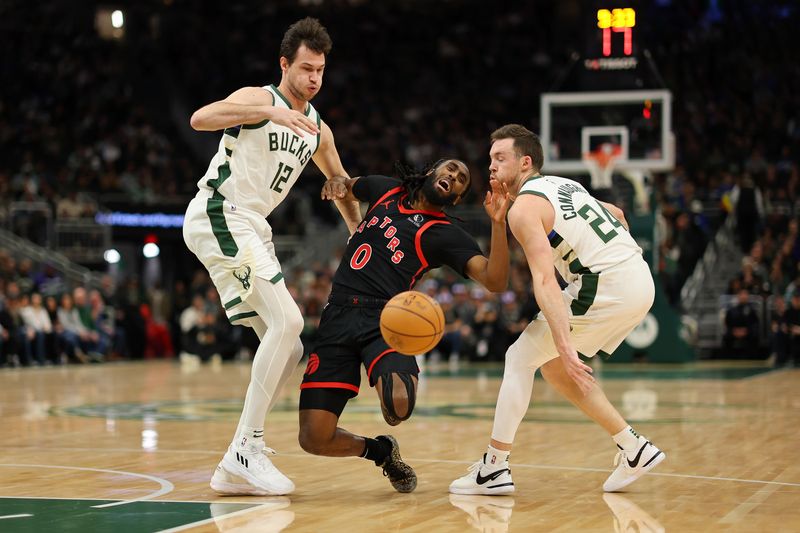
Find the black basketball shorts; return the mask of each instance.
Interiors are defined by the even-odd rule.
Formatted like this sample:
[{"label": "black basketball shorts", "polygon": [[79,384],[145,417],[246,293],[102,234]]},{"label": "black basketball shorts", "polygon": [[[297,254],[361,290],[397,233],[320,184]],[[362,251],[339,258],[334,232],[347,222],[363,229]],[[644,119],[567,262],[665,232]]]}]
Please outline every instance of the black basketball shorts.
[{"label": "black basketball shorts", "polygon": [[328,303],[323,311],[314,346],[309,358],[301,386],[300,409],[324,409],[339,415],[344,407],[344,402],[358,394],[361,380],[361,364],[365,368],[371,388],[375,386],[378,376],[388,373],[407,373],[416,376],[420,373],[415,357],[400,354],[386,344],[380,332],[379,319],[383,304],[370,305],[370,299],[358,298],[350,301],[358,302],[346,304]]}]

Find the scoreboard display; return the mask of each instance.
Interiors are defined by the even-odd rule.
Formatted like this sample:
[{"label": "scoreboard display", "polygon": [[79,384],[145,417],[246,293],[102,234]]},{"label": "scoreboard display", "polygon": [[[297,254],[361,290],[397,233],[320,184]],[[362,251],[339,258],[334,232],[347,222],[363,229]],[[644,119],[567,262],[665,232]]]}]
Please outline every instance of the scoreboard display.
[{"label": "scoreboard display", "polygon": [[602,55],[609,58],[612,54],[612,33],[621,33],[623,38],[623,54],[631,57],[633,48],[633,30],[636,20],[636,14],[634,8],[616,8],[611,10],[607,9],[601,9],[597,10],[597,27],[602,30]]},{"label": "scoreboard display", "polygon": [[586,47],[584,59],[584,67],[588,70],[610,70],[615,71],[636,69],[639,63],[637,41],[636,37],[637,11],[632,7],[618,7],[610,6],[595,9],[590,13],[584,15],[587,26],[586,37]]}]

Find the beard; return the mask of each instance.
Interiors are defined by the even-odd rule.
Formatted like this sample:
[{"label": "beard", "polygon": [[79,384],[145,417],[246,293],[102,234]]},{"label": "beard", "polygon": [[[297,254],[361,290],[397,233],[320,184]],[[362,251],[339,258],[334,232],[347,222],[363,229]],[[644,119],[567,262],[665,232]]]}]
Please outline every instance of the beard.
[{"label": "beard", "polygon": [[439,207],[452,206],[458,199],[458,195],[454,193],[442,194],[435,188],[436,177],[432,176],[426,179],[421,189],[421,191],[425,199],[430,203]]}]

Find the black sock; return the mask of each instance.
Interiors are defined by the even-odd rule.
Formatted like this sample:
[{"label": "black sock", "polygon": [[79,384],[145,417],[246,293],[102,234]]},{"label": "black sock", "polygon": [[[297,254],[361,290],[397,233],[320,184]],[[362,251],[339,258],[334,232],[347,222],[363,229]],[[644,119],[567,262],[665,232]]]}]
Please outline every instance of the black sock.
[{"label": "black sock", "polygon": [[375,439],[364,437],[365,443],[365,448],[361,455],[361,457],[374,461],[376,465],[381,465],[390,454],[392,446],[388,440],[384,439]]}]

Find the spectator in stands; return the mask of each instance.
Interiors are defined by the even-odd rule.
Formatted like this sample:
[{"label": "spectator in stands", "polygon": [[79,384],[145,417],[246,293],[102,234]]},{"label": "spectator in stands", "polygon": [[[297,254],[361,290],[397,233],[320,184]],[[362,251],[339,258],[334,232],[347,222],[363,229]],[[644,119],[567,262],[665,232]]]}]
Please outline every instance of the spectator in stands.
[{"label": "spectator in stands", "polygon": [[115,330],[113,310],[106,307],[105,302],[99,290],[93,289],[88,293],[89,301],[89,306],[92,322],[96,329],[98,336],[97,351],[104,356],[108,356],[111,351],[111,347],[114,346]]},{"label": "spectator in stands", "polygon": [[754,273],[753,263],[751,257],[744,257],[742,260],[742,269],[739,275],[730,282],[728,292],[730,294],[736,294],[741,290],[745,290],[754,295],[765,295],[770,293],[770,286],[769,282]]},{"label": "spectator in stands", "polygon": [[66,350],[64,338],[64,331],[63,327],[58,319],[58,299],[54,296],[50,295],[45,298],[45,307],[51,323],[53,332],[49,339],[47,346],[47,352],[53,356],[53,360],[58,364],[65,364],[67,360]]},{"label": "spectator in stands", "polygon": [[476,307],[470,298],[468,290],[465,284],[461,283],[454,283],[451,289],[453,296],[453,307],[452,307],[454,335],[458,336],[458,350],[459,356],[464,355],[465,357],[473,354],[475,349],[476,340],[473,330],[474,319],[476,312]]},{"label": "spectator in stands", "polygon": [[200,294],[196,294],[192,299],[192,305],[182,312],[180,318],[180,325],[183,336],[182,344],[184,349],[181,353],[181,362],[198,357],[203,361],[207,361],[215,354],[219,354],[214,327],[216,320],[215,312],[209,310],[205,298]]},{"label": "spectator in stands", "polygon": [[736,225],[742,251],[748,253],[761,230],[764,216],[764,205],[761,190],[755,183],[750,175],[744,174],[731,192],[731,201],[736,218]]},{"label": "spectator in stands", "polygon": [[738,290],[736,304],[728,309],[725,315],[725,325],[726,329],[723,342],[726,352],[737,358],[753,357],[757,354],[759,346],[759,318],[750,301],[750,292],[743,287]]},{"label": "spectator in stands", "polygon": [[779,295],[774,298],[774,307],[771,314],[771,348],[774,359],[774,366],[781,367],[787,363],[789,354],[789,330],[787,322],[787,309],[785,299]]},{"label": "spectator in stands", "polygon": [[17,351],[16,338],[16,333],[14,321],[8,309],[7,298],[0,292],[0,369],[12,363],[12,356],[16,356]]},{"label": "spectator in stands", "polygon": [[677,215],[675,222],[674,241],[679,250],[679,254],[674,282],[678,292],[688,278],[691,274],[697,261],[702,255],[706,245],[706,237],[702,230],[698,227],[694,220],[688,212],[682,212]]},{"label": "spectator in stands", "polygon": [[796,289],[791,296],[790,305],[785,314],[785,320],[788,331],[788,345],[790,358],[788,362],[796,367],[800,365],[800,289]]},{"label": "spectator in stands", "polygon": [[92,314],[92,310],[88,300],[88,294],[86,289],[81,286],[73,288],[73,295],[74,309],[76,309],[82,325],[83,325],[85,333],[91,344],[92,348],[89,353],[90,357],[94,359],[100,360],[106,355],[104,350],[108,347],[101,343],[100,334],[96,323]]},{"label": "spectator in stands", "polygon": [[117,309],[119,316],[119,322],[124,332],[127,343],[128,356],[133,359],[143,359],[146,346],[146,326],[139,307],[145,300],[138,278],[131,275],[117,294],[119,305]]},{"label": "spectator in stands", "polygon": [[476,287],[471,290],[471,296],[476,306],[476,311],[473,328],[476,336],[476,349],[475,354],[476,358],[486,360],[490,355],[489,350],[491,341],[494,335],[498,316],[498,309],[494,298],[486,293],[484,289],[480,287]]},{"label": "spectator in stands", "polygon": [[47,311],[43,306],[42,296],[38,293],[32,293],[30,297],[26,296],[23,297],[23,303],[20,312],[26,331],[26,358],[29,359],[31,354],[35,357],[36,361],[40,366],[44,366],[47,361],[47,346],[53,342],[51,340],[53,332],[52,324]]},{"label": "spectator in stands", "polygon": [[435,300],[440,304],[445,320],[444,333],[440,341],[431,354],[432,358],[440,358],[454,362],[459,359],[461,347],[460,323],[457,319],[454,313],[454,299],[452,294],[447,287],[441,287],[435,296]]},{"label": "spectator in stands", "polygon": [[139,312],[144,322],[146,339],[144,354],[145,359],[160,358],[171,358],[175,355],[168,326],[165,322],[160,322],[154,319],[150,305],[142,302]]},{"label": "spectator in stands", "polygon": [[61,298],[61,305],[58,311],[58,319],[63,328],[63,337],[65,345],[65,350],[68,356],[79,362],[84,363],[89,362],[90,358],[89,354],[94,354],[96,350],[96,339],[92,334],[93,332],[87,329],[81,320],[78,309],[74,307],[72,294],[64,293]]}]

